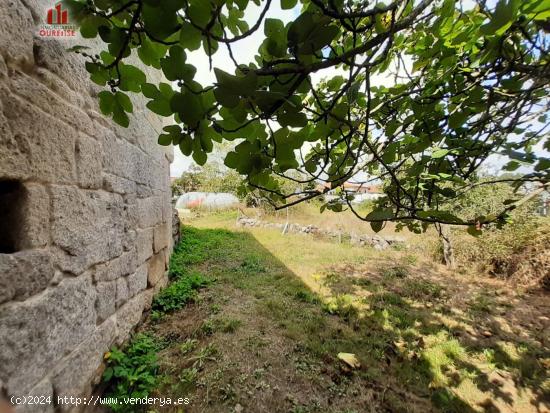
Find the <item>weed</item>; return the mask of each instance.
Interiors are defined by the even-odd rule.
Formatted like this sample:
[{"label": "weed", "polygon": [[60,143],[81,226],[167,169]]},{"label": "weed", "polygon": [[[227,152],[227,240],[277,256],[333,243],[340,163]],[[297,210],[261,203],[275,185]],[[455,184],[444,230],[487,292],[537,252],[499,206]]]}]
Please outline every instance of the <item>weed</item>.
[{"label": "weed", "polygon": [[214,361],[217,359],[214,357],[218,352],[218,351],[214,344],[211,343],[205,347],[199,350],[195,356],[189,358],[190,361],[193,361],[193,367],[201,369],[207,361]]},{"label": "weed", "polygon": [[260,380],[264,375],[266,371],[264,368],[258,368],[253,371],[253,376],[255,380]]},{"label": "weed", "polygon": [[474,299],[470,301],[469,306],[470,311],[475,314],[492,314],[495,304],[493,300],[484,294],[479,294],[474,297]]},{"label": "weed", "polygon": [[328,302],[323,305],[323,310],[331,314],[337,315],[345,319],[345,320],[349,320],[357,316],[358,312],[356,307],[354,305],[354,299],[352,295],[346,294],[340,294],[335,297],[330,299]]},{"label": "weed", "polygon": [[161,318],[165,314],[182,308],[185,304],[194,299],[197,290],[207,284],[208,282],[200,273],[193,273],[177,279],[154,298],[152,305],[152,311],[151,318],[154,320]]},{"label": "weed", "polygon": [[220,398],[221,400],[226,401],[233,400],[237,395],[235,391],[235,390],[231,384],[228,383],[224,386],[219,388]]},{"label": "weed", "polygon": [[383,293],[375,294],[367,299],[367,302],[371,301],[370,302],[374,307],[383,308],[387,305],[402,306],[405,304],[402,298],[398,295],[394,293],[390,292],[385,292]]},{"label": "weed", "polygon": [[411,298],[418,299],[437,299],[441,297],[444,290],[442,286],[433,282],[426,280],[406,280],[403,286],[403,294]]},{"label": "weed", "polygon": [[356,278],[352,279],[352,283],[355,285],[369,289],[371,288],[373,284],[372,280],[369,279],[365,277],[361,277],[363,278]]},{"label": "weed", "polygon": [[340,274],[333,272],[331,272],[325,275],[324,283],[326,286],[330,286],[336,284],[341,280],[342,276]]},{"label": "weed", "polygon": [[305,290],[298,290],[294,295],[295,298],[299,301],[310,303],[314,304],[319,302],[319,300],[317,296]]},{"label": "weed", "polygon": [[247,336],[245,343],[245,347],[246,347],[253,350],[254,349],[258,349],[267,347],[269,345],[269,341],[261,337],[255,336],[249,336],[248,338]]},{"label": "weed", "polygon": [[219,330],[224,333],[232,333],[236,331],[241,324],[241,320],[235,319],[231,319],[227,318],[229,319],[223,319],[217,320],[219,326]]},{"label": "weed", "polygon": [[[152,336],[144,334],[140,334],[135,336],[125,349],[120,349],[113,347],[110,352],[106,353],[105,358],[107,365],[102,378],[103,382],[108,383],[107,397],[112,397],[118,400],[129,397],[140,398],[147,397],[158,384],[158,379],[157,375],[158,365],[157,352],[162,348],[162,344]],[[115,403],[109,406],[115,412],[133,412],[133,406]]]},{"label": "weed", "polygon": [[412,265],[416,265],[418,261],[418,257],[415,255],[409,254],[404,257],[404,260],[407,264]]},{"label": "weed", "polygon": [[180,384],[183,388],[183,390],[186,390],[190,388],[196,382],[198,375],[198,369],[194,367],[190,368],[187,368],[182,370],[179,376],[179,380]]},{"label": "weed", "polygon": [[214,320],[210,319],[203,322],[200,328],[200,332],[204,335],[211,335],[215,332],[216,328],[216,326],[214,322]]},{"label": "weed", "polygon": [[381,275],[386,278],[403,278],[408,277],[409,273],[408,269],[402,266],[396,266],[392,267],[386,268],[382,270]]},{"label": "weed", "polygon": [[206,320],[201,326],[200,331],[203,335],[211,335],[219,331],[225,333],[234,333],[242,323],[242,321],[237,319],[222,317],[218,318]]},{"label": "weed", "polygon": [[248,272],[257,273],[262,273],[266,272],[266,269],[259,258],[254,256],[248,256],[250,257],[245,257],[245,258],[240,265],[241,270]]},{"label": "weed", "polygon": [[185,355],[189,353],[195,349],[198,343],[198,340],[194,339],[187,339],[186,341],[182,343],[179,347],[181,353]]}]

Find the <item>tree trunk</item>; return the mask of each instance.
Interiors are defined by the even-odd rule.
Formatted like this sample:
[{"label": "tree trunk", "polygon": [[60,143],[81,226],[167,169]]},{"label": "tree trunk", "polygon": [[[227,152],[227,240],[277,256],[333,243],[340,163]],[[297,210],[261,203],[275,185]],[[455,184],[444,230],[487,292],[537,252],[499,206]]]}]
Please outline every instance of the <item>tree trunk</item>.
[{"label": "tree trunk", "polygon": [[439,236],[441,242],[443,253],[443,261],[448,268],[455,268],[454,250],[452,244],[450,226],[444,224],[436,223],[435,226]]}]

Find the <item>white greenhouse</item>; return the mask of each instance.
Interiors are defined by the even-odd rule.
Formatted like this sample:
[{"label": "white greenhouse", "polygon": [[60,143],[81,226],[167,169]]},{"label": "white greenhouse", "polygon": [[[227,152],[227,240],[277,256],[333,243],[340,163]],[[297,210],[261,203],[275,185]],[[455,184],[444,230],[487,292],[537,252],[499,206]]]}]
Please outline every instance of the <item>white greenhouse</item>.
[{"label": "white greenhouse", "polygon": [[214,210],[227,209],[237,205],[239,202],[238,198],[232,194],[228,193],[219,193],[197,192],[189,192],[180,196],[177,200],[175,206],[176,209],[201,209]]}]

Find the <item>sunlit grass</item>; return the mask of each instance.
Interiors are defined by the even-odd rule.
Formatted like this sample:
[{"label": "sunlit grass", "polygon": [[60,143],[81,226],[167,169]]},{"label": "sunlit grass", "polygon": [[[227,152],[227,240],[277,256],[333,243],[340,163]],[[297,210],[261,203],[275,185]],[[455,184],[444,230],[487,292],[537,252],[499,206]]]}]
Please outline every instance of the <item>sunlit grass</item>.
[{"label": "sunlit grass", "polygon": [[[310,372],[308,363],[325,363],[340,352],[354,352],[366,367],[357,376],[381,381],[388,380],[421,397],[429,397],[438,408],[446,412],[471,412],[476,405],[491,396],[491,387],[487,384],[486,374],[499,370],[511,375],[522,386],[530,383],[545,386],[544,372],[540,365],[541,351],[512,341],[489,342],[479,341],[477,345],[461,339],[460,332],[475,330],[477,317],[492,314],[493,302],[491,295],[479,294],[466,297],[461,311],[445,304],[450,294],[449,286],[427,273],[433,269],[426,260],[410,251],[380,251],[319,239],[309,235],[290,234],[282,235],[278,230],[267,228],[238,229],[235,225],[236,213],[224,212],[196,219],[192,222],[194,227],[185,227],[175,263],[188,271],[201,270],[213,281],[214,288],[226,285],[241,291],[244,296],[253,297],[251,304],[256,318],[268,321],[273,331],[296,344],[303,360],[298,363],[299,374],[311,374],[310,380],[318,380],[318,376]],[[200,333],[209,339],[217,335],[238,336],[244,327],[238,314],[226,315],[219,301],[209,305],[211,311],[200,327]],[[249,337],[243,341],[246,348],[258,350],[268,345],[268,338]],[[397,412],[404,408],[401,399],[389,402]]]}]

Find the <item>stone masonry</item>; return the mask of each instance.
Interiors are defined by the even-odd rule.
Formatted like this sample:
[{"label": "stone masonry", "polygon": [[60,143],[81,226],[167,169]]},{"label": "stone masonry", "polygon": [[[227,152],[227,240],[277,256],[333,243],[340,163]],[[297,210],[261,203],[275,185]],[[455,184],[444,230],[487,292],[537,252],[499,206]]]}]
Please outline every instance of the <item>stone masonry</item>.
[{"label": "stone masonry", "polygon": [[[113,345],[125,341],[150,305],[153,294],[167,283],[166,273],[173,242],[171,195],[169,181],[169,165],[173,158],[172,150],[158,146],[156,140],[163,121],[144,110],[144,103],[133,96],[134,110],[129,129],[119,127],[99,113],[97,101],[98,88],[89,81],[80,56],[66,52],[67,47],[84,40],[41,38],[38,29],[55,0],[1,0],[0,5],[0,190],[0,390],[4,397],[16,395],[53,396],[52,405],[16,407],[17,412],[47,412],[72,410],[67,406],[55,406],[56,396],[76,396],[89,394],[101,375],[103,354]],[[149,81],[157,80],[154,73],[147,73]]]}]

